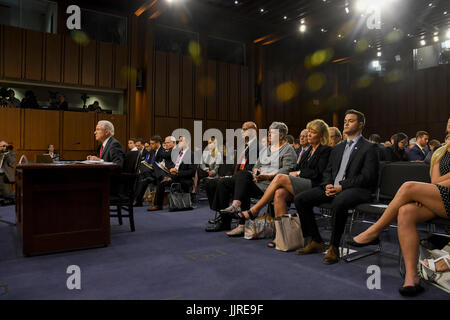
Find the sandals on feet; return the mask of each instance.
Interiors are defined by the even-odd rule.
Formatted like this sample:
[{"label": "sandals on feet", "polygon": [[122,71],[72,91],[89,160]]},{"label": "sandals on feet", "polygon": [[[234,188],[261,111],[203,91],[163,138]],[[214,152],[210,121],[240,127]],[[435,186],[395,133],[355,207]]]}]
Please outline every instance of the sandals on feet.
[{"label": "sandals on feet", "polygon": [[226,232],[227,236],[232,237],[238,237],[243,235],[244,233],[244,226],[240,226],[234,229],[229,232]]},{"label": "sandals on feet", "polygon": [[[445,272],[450,271],[450,255],[447,253],[446,253],[436,259],[424,259],[424,260],[419,262],[426,268],[434,272],[438,272],[436,270],[436,263],[442,260],[444,261],[448,268],[449,269],[442,272]],[[425,260],[428,262],[428,267],[425,263]]]},{"label": "sandals on feet", "polygon": [[[245,220],[255,220],[257,216],[257,215],[255,216],[251,210],[250,208],[249,210],[243,211],[238,213],[239,218],[245,218]],[[245,214],[246,213],[248,214]]]}]

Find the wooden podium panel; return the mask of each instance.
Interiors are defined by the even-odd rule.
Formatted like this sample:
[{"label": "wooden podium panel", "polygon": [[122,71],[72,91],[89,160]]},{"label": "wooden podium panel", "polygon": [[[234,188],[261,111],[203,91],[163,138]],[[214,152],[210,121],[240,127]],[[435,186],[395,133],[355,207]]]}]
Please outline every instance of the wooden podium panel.
[{"label": "wooden podium panel", "polygon": [[16,173],[16,209],[17,221],[21,231],[23,242],[23,255],[30,255],[110,245],[109,195],[110,191],[110,171],[118,165],[59,164],[22,164],[17,166]]},{"label": "wooden podium panel", "polygon": [[20,149],[20,142],[21,124],[20,120],[22,115],[20,114],[21,110],[16,108],[0,108],[0,139],[3,139],[14,146],[15,150]]}]

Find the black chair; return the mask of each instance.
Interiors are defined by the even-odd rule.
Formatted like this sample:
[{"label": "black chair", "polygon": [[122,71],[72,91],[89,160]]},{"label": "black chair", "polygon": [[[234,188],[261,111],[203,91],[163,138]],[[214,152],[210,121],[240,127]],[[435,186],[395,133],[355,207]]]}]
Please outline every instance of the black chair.
[{"label": "black chair", "polygon": [[[131,232],[135,231],[134,217],[133,204],[135,197],[136,186],[138,177],[139,151],[131,151],[126,154],[124,163],[123,172],[112,174],[112,183],[116,183],[120,185],[119,194],[110,196],[110,206],[115,207],[109,211],[112,212],[116,212],[116,214],[110,214],[110,217],[117,217],[120,225],[123,224],[122,218],[129,218]],[[122,214],[122,210],[128,211],[128,214]]]},{"label": "black chair", "polygon": [[[350,223],[349,232],[344,234],[343,240],[348,252],[350,248],[347,242],[347,234],[351,239],[353,224],[358,221],[367,223],[366,216],[374,217],[377,219],[382,215],[390,202],[394,197],[401,185],[408,181],[413,181],[430,183],[429,165],[419,162],[381,162],[377,191],[373,202],[361,204],[356,207],[352,215]],[[346,255],[344,259],[347,263],[367,256],[381,252],[381,240],[378,246],[374,251],[364,251]]]}]

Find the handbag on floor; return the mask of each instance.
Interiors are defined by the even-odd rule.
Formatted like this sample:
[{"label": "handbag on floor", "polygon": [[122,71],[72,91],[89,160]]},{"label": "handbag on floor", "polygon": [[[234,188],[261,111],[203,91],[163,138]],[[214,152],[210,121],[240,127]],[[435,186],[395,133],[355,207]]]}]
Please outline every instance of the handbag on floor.
[{"label": "handbag on floor", "polygon": [[245,225],[245,231],[244,238],[248,240],[257,239],[272,238],[274,231],[274,219],[267,212],[264,216],[258,217],[253,220],[246,220]]},{"label": "handbag on floor", "polygon": [[275,237],[276,249],[282,251],[290,251],[305,247],[304,246],[304,239],[301,226],[300,220],[298,214],[286,214],[281,217],[275,219],[275,229],[276,235]]},{"label": "handbag on floor", "polygon": [[182,191],[181,184],[177,183],[172,183],[170,189],[170,193],[168,194],[169,210],[170,211],[176,211],[189,210],[193,209],[192,204],[191,197],[190,193],[183,193]]}]

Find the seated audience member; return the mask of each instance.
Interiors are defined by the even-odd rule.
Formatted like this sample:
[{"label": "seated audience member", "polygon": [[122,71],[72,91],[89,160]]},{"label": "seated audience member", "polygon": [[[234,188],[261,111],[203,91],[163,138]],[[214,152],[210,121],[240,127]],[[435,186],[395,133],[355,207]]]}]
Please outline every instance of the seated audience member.
[{"label": "seated audience member", "polygon": [[[248,121],[242,124],[241,137],[245,142],[245,146],[238,146],[238,152],[233,158],[235,163],[232,171],[227,170],[220,179],[208,179],[206,182],[206,191],[209,203],[211,209],[217,212],[229,206],[230,196],[233,192],[237,173],[251,171],[255,164],[258,153],[261,148],[258,142],[257,135],[257,126],[253,121]],[[231,230],[231,225],[232,217],[225,215],[219,215],[213,222],[212,226],[207,227],[204,231],[211,232],[216,232],[224,230]],[[227,164],[220,167],[227,169],[231,165]],[[226,152],[227,150],[224,144],[224,156],[226,156]],[[235,152],[232,150],[228,150],[228,152]]]},{"label": "seated audience member", "polygon": [[337,127],[331,127],[329,129],[330,139],[329,146],[331,147],[333,147],[342,141],[342,135],[340,131]]},{"label": "seated audience member", "polygon": [[438,148],[441,144],[438,140],[434,139],[429,142],[429,146],[430,152],[428,153],[432,153],[434,152],[436,148]]},{"label": "seated audience member", "polygon": [[391,141],[385,141],[383,145],[386,147],[392,146],[392,145]]},{"label": "seated audience member", "polygon": [[99,107],[99,103],[98,101],[94,101],[94,103],[88,106],[87,111],[90,112],[102,113],[102,110],[100,106]]},{"label": "seated audience member", "polygon": [[[327,166],[330,153],[332,149],[329,145],[329,129],[327,124],[323,120],[317,119],[312,121],[307,125],[308,135],[308,142],[311,147],[300,156],[296,166],[289,174],[277,174],[264,193],[263,197],[252,207],[247,211],[248,215],[257,216],[261,209],[272,200],[274,201],[275,217],[280,217],[288,212],[287,202],[292,200],[295,195],[312,188],[319,186],[322,180],[322,174]],[[268,247],[274,247],[275,245],[272,241]]]},{"label": "seated audience member", "polygon": [[409,140],[408,151],[416,145],[416,138],[412,138]]},{"label": "seated audience member", "polygon": [[309,130],[305,129],[303,130],[302,130],[299,136],[300,145],[300,149],[298,153],[299,159],[301,158],[301,155],[308,151],[310,149],[310,145],[308,139],[308,131]]},{"label": "seated audience member", "polygon": [[145,156],[144,160],[140,162],[139,169],[140,176],[139,178],[136,190],[135,206],[142,206],[143,198],[147,189],[149,185],[156,185],[157,181],[157,177],[155,173],[155,169],[156,163],[162,162],[164,150],[161,146],[162,138],[157,135],[150,138],[150,144],[149,150]]},{"label": "seated audience member", "polygon": [[390,138],[390,144],[393,145],[394,144],[394,140],[396,136],[396,134],[393,134]]},{"label": "seated audience member", "polygon": [[56,106],[58,110],[62,110],[67,111],[68,109],[68,102],[66,100],[65,96],[63,94],[59,93],[58,95],[57,93],[57,102]]},{"label": "seated audience member", "polygon": [[262,136],[261,141],[260,143],[262,147],[266,147],[268,144],[267,137],[263,137]]},{"label": "seated audience member", "polygon": [[59,153],[58,155],[55,151],[55,149],[53,144],[49,144],[51,145],[48,145],[48,153],[45,153],[45,155],[50,155],[53,161],[59,161]]},{"label": "seated audience member", "polygon": [[377,146],[377,152],[379,161],[385,161],[385,147],[381,142],[381,137],[377,134],[373,134],[369,136],[369,141],[373,143]]},{"label": "seated audience member", "polygon": [[294,144],[294,137],[291,135],[287,135],[286,138],[287,143],[293,146]]},{"label": "seated audience member", "polygon": [[91,155],[87,157],[87,160],[111,162],[115,163],[119,165],[119,169],[123,168],[125,157],[125,152],[122,146],[118,140],[114,138],[114,126],[111,122],[104,120],[100,120],[97,125],[94,133],[96,140],[101,143],[100,149],[98,157]]},{"label": "seated audience member", "polygon": [[294,149],[296,152],[298,156],[301,150],[300,139],[295,139],[294,142],[293,147],[294,145]]},{"label": "seated audience member", "polygon": [[8,100],[14,107],[19,108],[21,107],[21,102],[16,97],[15,99],[15,94],[14,90],[10,89],[7,91],[8,95]]},{"label": "seated audience member", "polygon": [[185,137],[178,143],[178,148],[175,150],[179,151],[173,167],[170,169],[170,173],[160,180],[157,184],[155,196],[154,206],[148,209],[148,211],[162,210],[164,194],[166,187],[170,187],[172,183],[180,183],[182,191],[189,194],[190,189],[193,185],[193,179],[197,169],[197,165],[194,162],[194,154],[189,147],[190,141]]},{"label": "seated audience member", "polygon": [[15,192],[11,189],[11,185],[15,183],[15,176],[14,169],[16,164],[17,156],[16,152],[13,151],[12,146],[8,145],[7,141],[3,140],[0,140],[0,198],[2,198],[1,205],[10,205],[15,203]]},{"label": "seated audience member", "polygon": [[127,146],[128,144],[128,149],[131,151],[138,151],[137,147],[135,145],[136,140],[132,138],[131,137],[128,141]]},{"label": "seated audience member", "polygon": [[430,164],[433,153],[439,149],[440,147],[444,146],[448,143],[450,142],[450,133],[448,133],[445,138],[445,142],[442,144],[436,147],[428,153],[424,161],[425,163]]},{"label": "seated audience member", "polygon": [[418,131],[416,135],[416,143],[408,152],[408,157],[409,161],[423,161],[428,153],[429,151],[427,147],[429,138],[429,134],[425,131]]},{"label": "seated audience member", "polygon": [[36,109],[40,108],[39,103],[38,105],[37,99],[33,91],[29,90],[25,92],[25,96],[22,100],[21,103],[21,107],[23,108]]},{"label": "seated audience member", "polygon": [[217,145],[217,140],[209,140],[208,143],[207,150],[204,151],[202,157],[202,161],[200,165],[200,169],[207,175],[198,176],[201,180],[203,177],[214,178],[218,178],[218,170],[220,165],[223,164],[223,160],[222,153],[218,150]]},{"label": "seated audience member", "polygon": [[[240,171],[233,177],[231,183],[225,188],[218,188],[216,192],[222,192],[226,194],[233,194],[233,200],[231,206],[224,209],[220,210],[220,214],[239,219],[239,225],[234,229],[226,234],[229,236],[240,236],[244,234],[245,221],[249,219],[253,220],[257,217],[257,213],[248,212],[251,198],[259,198],[263,196],[264,192],[277,174],[288,174],[295,169],[296,163],[296,154],[293,148],[286,140],[286,136],[288,132],[288,128],[284,123],[278,122],[273,122],[269,128],[269,132],[271,144],[267,147],[262,149],[255,165],[252,173],[248,171]],[[241,208],[248,210],[242,211]]]},{"label": "seated audience member", "polygon": [[[417,273],[417,268],[419,245],[419,239],[416,226],[418,224],[438,217],[448,219],[450,218],[450,142],[443,147],[439,148],[434,154],[432,158],[430,167],[431,183],[411,182],[407,182],[402,185],[393,199],[378,221],[365,231],[352,239],[349,244],[360,247],[379,243],[379,235],[391,224],[396,221],[398,225],[398,237],[405,263],[405,268],[406,272],[403,286],[399,290],[400,294],[407,296],[414,296],[420,293],[424,290],[420,283],[420,279]],[[426,267],[438,272],[449,271],[450,258],[448,257],[431,264],[426,258],[423,263]]]},{"label": "seated audience member", "polygon": [[408,141],[408,138],[406,134],[401,132],[401,133],[396,134],[394,137],[394,141],[393,145],[385,148],[384,151],[384,160],[386,161],[390,161],[394,162],[399,161],[408,161],[408,156],[406,150],[407,145]]},{"label": "seated audience member", "polygon": [[311,238],[311,242],[303,248],[296,251],[297,254],[305,254],[320,253],[325,250],[325,245],[319,232],[313,211],[314,207],[324,203],[331,203],[331,212],[333,219],[332,231],[330,245],[323,260],[323,264],[333,264],[339,262],[339,247],[346,223],[349,209],[357,205],[371,200],[371,195],[377,185],[379,164],[375,145],[364,138],[362,132],[365,125],[365,115],[360,112],[352,109],[345,112],[344,127],[344,132],[347,136],[347,140],[335,146],[331,152],[327,167],[323,174],[323,178],[320,186],[311,189],[300,193],[295,196],[294,201],[302,223],[303,236]]}]

